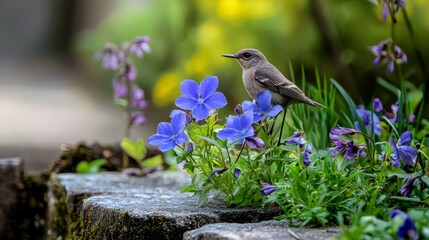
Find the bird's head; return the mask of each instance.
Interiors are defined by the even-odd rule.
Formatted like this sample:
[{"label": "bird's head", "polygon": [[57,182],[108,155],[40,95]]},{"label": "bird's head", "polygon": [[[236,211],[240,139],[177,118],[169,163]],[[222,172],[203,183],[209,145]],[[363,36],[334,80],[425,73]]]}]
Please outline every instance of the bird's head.
[{"label": "bird's head", "polygon": [[267,60],[265,56],[259,50],[255,49],[249,49],[251,48],[247,49],[243,49],[234,54],[222,54],[222,56],[230,58],[234,58],[238,61],[242,68],[243,69],[248,69],[266,62]]}]

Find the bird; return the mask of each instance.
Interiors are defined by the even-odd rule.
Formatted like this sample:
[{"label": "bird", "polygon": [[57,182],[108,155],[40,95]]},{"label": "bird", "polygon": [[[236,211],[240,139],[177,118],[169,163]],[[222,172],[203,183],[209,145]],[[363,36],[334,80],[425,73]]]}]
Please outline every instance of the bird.
[{"label": "bird", "polygon": [[299,87],[289,80],[273,65],[269,62],[262,52],[256,49],[247,48],[239,50],[236,54],[222,54],[223,57],[236,59],[243,71],[242,76],[243,83],[247,92],[252,99],[256,99],[259,93],[265,90],[269,90],[272,96],[271,104],[275,105],[279,103],[284,109],[291,104],[300,103],[304,103],[311,106],[320,107],[325,107],[324,105],[313,100],[306,96]]},{"label": "bird", "polygon": [[[282,106],[284,110],[280,131],[277,143],[278,146],[282,144],[281,142],[287,107],[292,104],[299,103],[304,103],[311,106],[318,107],[325,107],[324,105],[309,98],[303,93],[301,89],[288,79],[273,65],[269,62],[262,52],[256,49],[248,48],[239,50],[236,54],[222,54],[223,57],[232,58],[237,60],[243,70],[242,75],[243,84],[247,92],[252,99],[256,99],[259,93],[265,90],[269,90],[272,97],[270,102],[274,105],[278,104]],[[273,123],[269,132],[272,133],[274,125]]]}]

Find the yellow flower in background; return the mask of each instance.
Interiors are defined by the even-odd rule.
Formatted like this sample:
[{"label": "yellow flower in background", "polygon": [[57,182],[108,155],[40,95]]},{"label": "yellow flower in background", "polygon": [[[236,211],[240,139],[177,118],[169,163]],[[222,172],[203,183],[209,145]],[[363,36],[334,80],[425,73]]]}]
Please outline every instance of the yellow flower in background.
[{"label": "yellow flower in background", "polygon": [[208,55],[203,52],[198,52],[192,56],[187,62],[186,60],[185,67],[186,75],[194,77],[199,78],[206,75],[211,72],[210,69],[208,59],[209,61]]},{"label": "yellow flower in background", "polygon": [[161,76],[156,83],[153,90],[153,102],[156,107],[163,107],[169,104],[173,103],[180,93],[179,88],[180,83],[181,79],[179,75],[175,73],[169,72],[162,74]]},{"label": "yellow flower in background", "polygon": [[274,15],[277,9],[274,5],[273,1],[249,0],[219,0],[216,10],[218,15],[220,19],[228,21],[236,21],[254,19],[259,19]]}]

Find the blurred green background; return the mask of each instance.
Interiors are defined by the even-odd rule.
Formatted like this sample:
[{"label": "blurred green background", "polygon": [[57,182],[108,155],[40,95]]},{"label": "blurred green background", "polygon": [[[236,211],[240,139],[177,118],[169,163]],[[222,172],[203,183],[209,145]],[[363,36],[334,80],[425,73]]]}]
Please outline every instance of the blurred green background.
[{"label": "blurred green background", "polygon": [[[168,115],[179,92],[180,81],[187,79],[202,80],[205,76],[214,75],[219,77],[219,89],[226,94],[229,103],[226,108],[231,112],[236,104],[249,98],[242,85],[241,69],[235,61],[219,56],[226,53],[233,53],[243,48],[257,48],[288,77],[291,77],[288,63],[292,63],[299,87],[301,65],[305,67],[307,81],[314,79],[315,66],[323,76],[334,78],[341,83],[357,103],[368,103],[375,95],[388,104],[393,104],[397,99],[376,83],[378,75],[397,86],[396,74],[388,75],[385,66],[372,66],[374,57],[368,47],[390,37],[390,20],[384,22],[381,18],[382,6],[363,0],[187,0],[180,1],[168,0],[66,0],[62,1],[44,0],[35,2],[23,0],[6,0],[0,2],[0,93],[0,106],[2,123],[0,127],[0,157],[23,156],[30,163],[26,166],[31,169],[45,167],[58,152],[60,143],[75,144],[78,140],[109,142],[119,142],[124,132],[121,111],[112,104],[111,81],[115,72],[102,70],[101,63],[94,60],[93,55],[103,48],[105,42],[118,43],[131,40],[136,36],[150,35],[152,52],[142,59],[133,59],[138,71],[138,82],[144,89],[150,105],[147,111],[148,124],[141,129],[135,129],[133,138],[140,137],[144,139],[153,134],[159,121],[168,121]],[[424,56],[429,62],[429,0],[408,0],[406,6]],[[401,65],[403,74],[418,88],[423,82],[401,12],[398,16],[396,43],[408,54],[409,63]]]},{"label": "blurred green background", "polygon": [[[279,68],[286,76],[290,76],[289,69],[290,60],[298,73],[302,63],[311,77],[315,65],[323,75],[337,79],[350,93],[357,102],[368,101],[380,87],[375,82],[377,75],[389,80],[395,78],[387,73],[384,66],[378,67],[372,65],[373,57],[368,47],[374,45],[390,36],[390,21],[381,21],[382,4],[375,5],[365,0],[319,0],[315,1],[273,0],[262,1],[256,0],[184,1],[156,0],[143,2],[129,0],[127,4],[120,4],[93,29],[79,33],[75,40],[76,53],[82,61],[84,67],[95,76],[100,83],[110,83],[111,73],[101,71],[91,57],[107,40],[118,43],[138,35],[150,35],[153,52],[142,61],[138,61],[139,73],[138,81],[150,95],[152,104],[157,107],[168,107],[179,94],[179,82],[184,79],[194,79],[199,81],[209,74],[219,76],[221,90],[227,94],[229,102],[234,105],[248,97],[242,86],[241,77],[241,70],[236,62],[219,57],[223,53],[234,53],[239,49],[251,47],[261,50],[273,64]],[[418,37],[424,55],[428,57],[429,45],[424,43],[429,42],[429,18],[426,14],[429,8],[429,0],[407,0],[407,8]],[[409,64],[403,65],[404,74],[418,86],[422,83],[401,12],[399,18],[396,43],[408,54]],[[395,99],[385,99],[391,102]]]}]

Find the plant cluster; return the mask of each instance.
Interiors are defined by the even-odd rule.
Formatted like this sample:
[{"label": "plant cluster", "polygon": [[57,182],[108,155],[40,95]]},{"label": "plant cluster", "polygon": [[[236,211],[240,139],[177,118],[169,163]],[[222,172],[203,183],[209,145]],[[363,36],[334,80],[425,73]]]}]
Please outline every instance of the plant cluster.
[{"label": "plant cluster", "polygon": [[[393,29],[392,37],[369,49],[375,54],[374,65],[386,62],[388,72],[393,73],[397,69],[400,88],[380,79],[378,83],[395,94],[398,100],[386,108],[379,98],[374,98],[370,106],[356,105],[339,83],[317,78],[317,87],[305,84],[304,70],[302,75],[303,89],[311,95],[313,99],[327,106],[327,109],[315,109],[300,104],[290,107],[285,134],[281,137],[280,124],[276,117],[284,111],[280,105],[272,106],[270,91],[262,91],[256,99],[242,102],[234,108],[235,114],[224,119],[217,114],[227,103],[225,96],[217,91],[218,79],[213,76],[206,77],[199,86],[194,80],[185,80],[180,85],[181,96],[177,98],[175,104],[180,109],[171,111],[171,121],[158,124],[157,133],[149,138],[149,143],[159,146],[162,151],[174,150],[177,156],[177,163],[184,162],[184,169],[191,174],[192,183],[181,190],[199,195],[199,204],[205,204],[210,192],[214,192],[227,203],[236,206],[256,206],[273,205],[280,206],[284,211],[280,219],[288,219],[292,224],[315,226],[338,224],[356,224],[345,232],[345,237],[349,233],[369,234],[366,227],[378,221],[384,223],[376,228],[389,227],[388,234],[406,239],[415,239],[426,234],[427,228],[414,224],[413,217],[419,225],[426,213],[417,214],[412,210],[409,216],[400,210],[425,208],[429,205],[429,149],[426,137],[429,133],[429,122],[421,117],[425,100],[409,93],[409,82],[405,80],[400,70],[400,64],[407,62],[407,55],[395,44]],[[405,1],[383,0],[383,18],[391,17],[394,30],[397,12],[404,8]],[[337,112],[335,104],[340,102],[334,97],[339,93],[345,101],[348,111]],[[393,213],[388,223],[376,217],[387,218],[387,213]],[[330,143],[324,139],[329,136]]]}]

